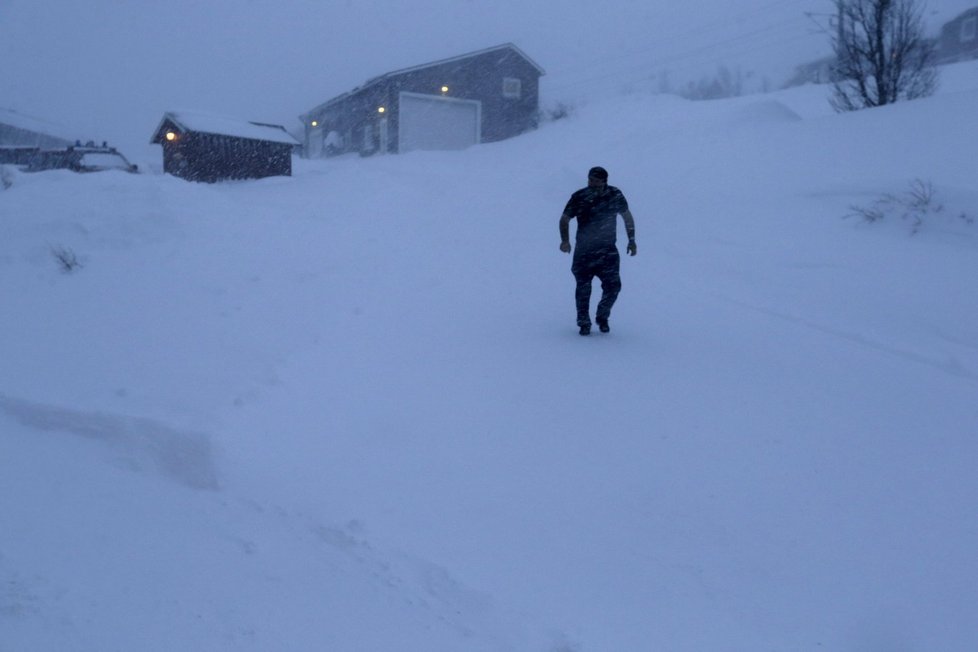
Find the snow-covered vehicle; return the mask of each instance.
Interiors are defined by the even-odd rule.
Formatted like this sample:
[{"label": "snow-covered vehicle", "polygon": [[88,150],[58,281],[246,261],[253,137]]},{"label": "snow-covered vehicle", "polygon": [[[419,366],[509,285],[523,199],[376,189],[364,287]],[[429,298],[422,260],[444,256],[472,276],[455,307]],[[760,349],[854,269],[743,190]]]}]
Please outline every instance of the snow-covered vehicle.
[{"label": "snow-covered vehicle", "polygon": [[93,172],[109,170],[120,170],[133,173],[138,172],[138,167],[130,162],[115,148],[106,145],[98,146],[91,142],[85,145],[78,144],[61,149],[40,149],[32,156],[25,169],[30,172],[54,169],[69,169],[76,172]]}]

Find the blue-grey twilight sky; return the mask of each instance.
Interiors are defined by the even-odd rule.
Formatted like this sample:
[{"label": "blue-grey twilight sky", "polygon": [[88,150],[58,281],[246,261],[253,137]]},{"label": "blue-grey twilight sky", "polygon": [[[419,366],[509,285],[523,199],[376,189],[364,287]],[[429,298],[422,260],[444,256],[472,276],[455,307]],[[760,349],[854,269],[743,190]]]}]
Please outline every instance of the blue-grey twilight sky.
[{"label": "blue-grey twilight sky", "polygon": [[[66,135],[108,140],[124,148],[144,147],[165,109],[191,109],[280,123],[295,131],[300,113],[383,72],[469,52],[505,42],[514,42],[548,72],[542,85],[543,104],[649,82],[651,75],[665,72],[674,87],[715,71],[720,64],[752,74],[753,83],[779,85],[797,64],[829,53],[827,35],[819,33],[833,7],[832,0],[600,0],[411,0],[166,0],[0,0],[0,106],[63,125]],[[928,0],[925,13],[932,30],[978,0]]]}]

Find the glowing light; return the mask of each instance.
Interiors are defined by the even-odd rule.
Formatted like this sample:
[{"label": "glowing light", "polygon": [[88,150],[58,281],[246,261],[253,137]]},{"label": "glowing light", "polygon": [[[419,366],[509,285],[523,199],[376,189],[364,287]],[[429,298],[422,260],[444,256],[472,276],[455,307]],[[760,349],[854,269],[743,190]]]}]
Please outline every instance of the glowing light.
[{"label": "glowing light", "polygon": [[165,136],[167,141],[172,141],[176,140],[177,136],[174,132],[170,131],[168,131]]},{"label": "glowing light", "polygon": [[448,93],[449,89],[449,87],[447,86],[442,86],[441,89],[441,91],[443,94]]},{"label": "glowing light", "polygon": [[311,123],[312,128],[313,127],[317,127],[319,123],[315,120],[314,119]]},{"label": "glowing light", "polygon": [[386,112],[386,108],[382,106],[377,108],[378,113],[382,114]]}]

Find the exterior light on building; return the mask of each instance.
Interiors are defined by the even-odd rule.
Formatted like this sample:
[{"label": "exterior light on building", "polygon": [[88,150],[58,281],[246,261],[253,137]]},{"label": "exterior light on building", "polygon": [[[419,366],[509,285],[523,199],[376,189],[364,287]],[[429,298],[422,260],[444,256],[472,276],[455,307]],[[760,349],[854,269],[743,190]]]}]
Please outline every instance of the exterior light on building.
[{"label": "exterior light on building", "polygon": [[171,142],[176,140],[177,139],[177,135],[176,133],[172,131],[168,131],[165,136],[166,140]]},{"label": "exterior light on building", "polygon": [[311,123],[312,128],[313,127],[317,127],[319,123],[315,120],[314,119]]},{"label": "exterior light on building", "polygon": [[441,87],[441,91],[443,94],[447,94],[449,90],[449,88],[446,84]]},{"label": "exterior light on building", "polygon": [[378,113],[383,114],[386,112],[386,108],[383,106],[381,106],[377,108]]}]

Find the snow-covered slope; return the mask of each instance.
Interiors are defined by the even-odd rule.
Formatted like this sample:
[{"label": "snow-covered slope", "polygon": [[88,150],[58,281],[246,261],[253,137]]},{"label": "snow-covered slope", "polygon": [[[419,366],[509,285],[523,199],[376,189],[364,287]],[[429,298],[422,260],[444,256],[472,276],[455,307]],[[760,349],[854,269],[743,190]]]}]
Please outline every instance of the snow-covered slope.
[{"label": "snow-covered slope", "polygon": [[[978,143],[978,68],[961,64],[946,69],[944,91],[934,98],[846,115],[831,114],[818,87],[711,103],[639,95],[592,101],[571,116],[518,139],[456,152],[297,163],[295,177],[209,185],[150,175],[6,172],[0,203],[0,650],[464,650],[556,652],[615,650],[969,650],[977,647],[978,533],[975,425],[978,421],[978,301],[973,286],[978,239],[978,175],[971,159]],[[558,251],[557,217],[593,164],[605,165],[637,215],[639,256],[622,260],[623,289],[609,335],[577,336],[569,258]],[[892,211],[878,224],[843,217],[887,194],[903,196],[917,179],[934,197],[919,229]],[[56,251],[80,264],[70,274],[60,270]]]}]

